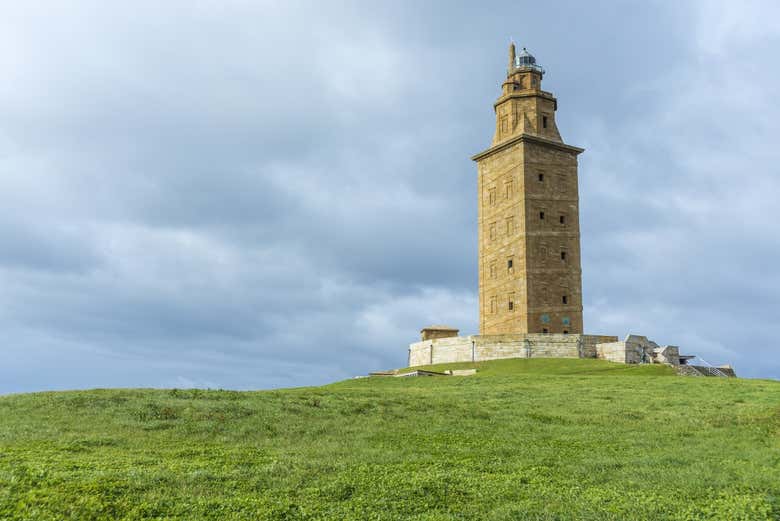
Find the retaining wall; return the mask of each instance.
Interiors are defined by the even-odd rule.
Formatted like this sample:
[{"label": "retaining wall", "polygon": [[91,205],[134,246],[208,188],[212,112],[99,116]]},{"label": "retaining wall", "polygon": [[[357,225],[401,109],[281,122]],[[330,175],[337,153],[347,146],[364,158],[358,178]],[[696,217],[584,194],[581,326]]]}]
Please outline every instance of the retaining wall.
[{"label": "retaining wall", "polygon": [[464,337],[452,337],[428,340],[410,344],[408,363],[410,367],[433,364],[490,360],[510,358],[596,358],[596,344],[617,341],[617,337],[612,336],[569,334],[507,334],[503,335],[475,335]]}]

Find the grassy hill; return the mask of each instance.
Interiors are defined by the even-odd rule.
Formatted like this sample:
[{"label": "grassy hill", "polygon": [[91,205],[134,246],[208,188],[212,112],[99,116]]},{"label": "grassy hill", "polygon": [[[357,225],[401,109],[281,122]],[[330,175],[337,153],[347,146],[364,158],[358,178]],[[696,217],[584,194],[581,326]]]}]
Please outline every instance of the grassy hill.
[{"label": "grassy hill", "polygon": [[[471,377],[381,378],[351,380],[321,387],[259,392],[180,390],[101,390],[0,396],[0,520],[123,519],[310,520],[464,520],[712,519],[745,520],[780,519],[780,383],[771,381],[678,377],[662,366],[629,367],[596,360],[536,360],[495,361],[476,364],[480,373]],[[471,367],[475,364],[451,364],[437,368]]]}]

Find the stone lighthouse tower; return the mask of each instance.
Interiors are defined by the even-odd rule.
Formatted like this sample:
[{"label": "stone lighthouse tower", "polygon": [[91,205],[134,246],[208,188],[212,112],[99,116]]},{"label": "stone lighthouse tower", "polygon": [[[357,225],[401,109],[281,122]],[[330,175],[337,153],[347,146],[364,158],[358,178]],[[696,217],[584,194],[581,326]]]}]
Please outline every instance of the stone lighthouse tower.
[{"label": "stone lighthouse tower", "polygon": [[541,89],[544,70],[524,47],[518,54],[513,43],[509,49],[508,69],[500,96],[494,104],[496,125],[491,147],[471,158],[477,162],[480,335],[459,336],[459,329],[440,325],[422,328],[420,340],[409,345],[408,362],[409,367],[514,358],[589,358],[629,364],[662,363],[677,367],[686,366],[680,374],[734,376],[731,367],[689,366],[690,356],[681,356],[677,346],[661,346],[643,336],[630,334],[621,342],[617,336],[583,334],[578,181],[578,156],[585,150],[563,143],[556,122],[557,101],[553,94]]},{"label": "stone lighthouse tower", "polygon": [[478,163],[478,217],[480,333],[484,335],[529,333],[583,333],[581,279],[577,157],[584,150],[564,143],[556,125],[557,100],[552,93],[542,90],[542,81],[545,71],[524,47],[518,54],[513,43],[509,49],[509,63],[501,94],[495,103],[496,125],[492,146],[471,158]]}]

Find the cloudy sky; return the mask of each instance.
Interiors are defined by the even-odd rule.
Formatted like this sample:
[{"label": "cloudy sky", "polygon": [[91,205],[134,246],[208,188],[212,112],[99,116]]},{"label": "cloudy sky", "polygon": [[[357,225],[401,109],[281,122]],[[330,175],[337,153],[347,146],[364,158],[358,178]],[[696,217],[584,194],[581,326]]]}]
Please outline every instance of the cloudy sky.
[{"label": "cloudy sky", "polygon": [[558,125],[567,143],[587,148],[579,163],[586,331],[622,336],[631,331],[700,355],[713,364],[731,362],[742,376],[780,378],[780,348],[776,331],[780,317],[780,228],[776,203],[780,192],[780,71],[780,5],[776,2],[421,2],[221,1],[3,2],[0,36],[0,393],[92,387],[215,387],[244,389],[317,384],[405,364],[407,345],[428,322],[454,324],[465,333],[477,332],[476,173],[469,156],[489,146],[494,125],[492,104],[501,89],[509,37],[530,49],[548,72],[543,85],[559,98]]}]

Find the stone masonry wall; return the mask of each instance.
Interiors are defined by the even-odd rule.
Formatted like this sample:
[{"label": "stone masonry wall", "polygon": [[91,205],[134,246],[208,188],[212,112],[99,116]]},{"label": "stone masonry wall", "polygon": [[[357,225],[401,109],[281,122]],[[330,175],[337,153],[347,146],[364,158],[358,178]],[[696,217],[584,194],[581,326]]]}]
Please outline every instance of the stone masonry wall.
[{"label": "stone masonry wall", "polygon": [[410,367],[433,364],[490,360],[510,358],[534,358],[538,357],[561,358],[596,358],[596,344],[617,340],[617,337],[609,336],[569,334],[509,334],[505,335],[478,335],[437,339],[410,344],[408,363]]},{"label": "stone masonry wall", "polygon": [[679,365],[679,350],[677,346],[661,346],[643,336],[630,334],[623,341],[615,342],[609,341],[596,344],[596,356],[610,361],[629,364],[650,363],[667,363],[673,365]]},{"label": "stone masonry wall", "polygon": [[623,363],[637,363],[631,355],[631,351],[627,351],[625,342],[613,341],[615,342],[603,343],[599,343],[597,347],[597,357],[603,359],[614,362]]},{"label": "stone masonry wall", "polygon": [[598,358],[597,345],[603,343],[607,343],[615,341],[619,337],[608,335],[582,335],[583,341],[583,358]]}]

